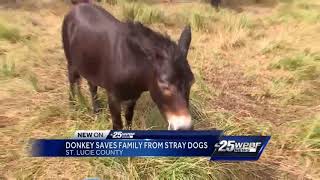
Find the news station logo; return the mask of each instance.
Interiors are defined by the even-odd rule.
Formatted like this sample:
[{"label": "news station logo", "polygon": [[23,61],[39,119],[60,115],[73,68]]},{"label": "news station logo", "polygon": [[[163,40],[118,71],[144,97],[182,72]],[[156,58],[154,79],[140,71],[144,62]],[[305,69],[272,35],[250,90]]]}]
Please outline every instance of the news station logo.
[{"label": "news station logo", "polygon": [[126,132],[118,131],[114,131],[109,135],[114,139],[133,139],[135,134],[134,132]]},{"label": "news station logo", "polygon": [[216,151],[219,152],[231,152],[240,153],[242,152],[257,153],[259,148],[263,145],[262,144],[261,142],[238,142],[234,140],[223,140],[215,144]]},{"label": "news station logo", "polygon": [[236,161],[243,160],[254,161],[259,159],[270,138],[270,136],[222,136],[218,142],[214,144],[214,151],[212,155],[212,160],[227,160]]}]

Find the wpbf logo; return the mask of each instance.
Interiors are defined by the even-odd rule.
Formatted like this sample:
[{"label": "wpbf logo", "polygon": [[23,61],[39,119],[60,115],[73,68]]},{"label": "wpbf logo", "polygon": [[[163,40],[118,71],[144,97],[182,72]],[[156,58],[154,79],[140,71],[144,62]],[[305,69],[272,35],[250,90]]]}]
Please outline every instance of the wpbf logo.
[{"label": "wpbf logo", "polygon": [[121,138],[125,138],[129,139],[128,138],[132,139],[133,138],[135,134],[134,132],[130,133],[119,131],[115,131],[110,134],[112,138],[117,139]]},{"label": "wpbf logo", "polygon": [[243,152],[256,153],[259,148],[263,144],[260,142],[238,142],[234,140],[221,140],[221,141],[215,144],[216,151],[219,152]]}]

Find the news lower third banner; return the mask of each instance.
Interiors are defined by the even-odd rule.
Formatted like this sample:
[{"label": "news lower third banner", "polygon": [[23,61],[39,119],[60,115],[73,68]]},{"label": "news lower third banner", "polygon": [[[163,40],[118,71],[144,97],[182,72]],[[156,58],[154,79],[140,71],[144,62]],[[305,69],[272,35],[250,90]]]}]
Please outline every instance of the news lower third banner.
[{"label": "news lower third banner", "polygon": [[211,160],[217,160],[224,161],[228,160],[235,161],[251,161],[258,160],[271,137],[269,136],[224,136],[222,131],[217,130],[203,131],[137,131],[121,130],[123,131],[109,130],[102,131],[98,130],[81,130],[75,132],[74,138],[66,139],[40,139],[32,141],[32,156],[37,157],[210,157]]}]

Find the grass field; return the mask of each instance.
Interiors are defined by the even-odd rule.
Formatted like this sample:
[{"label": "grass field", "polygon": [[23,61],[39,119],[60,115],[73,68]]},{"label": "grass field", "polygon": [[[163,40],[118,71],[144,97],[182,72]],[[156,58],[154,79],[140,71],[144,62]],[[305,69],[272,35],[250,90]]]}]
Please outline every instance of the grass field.
[{"label": "grass field", "polygon": [[[76,107],[70,107],[68,101],[68,86],[65,57],[62,48],[60,30],[63,17],[70,7],[62,1],[44,1],[26,0],[19,6],[0,3],[0,137],[0,179],[81,179],[87,177],[99,177],[103,179],[320,179],[320,2],[316,0],[244,0],[239,3],[234,0],[225,1],[219,12],[202,2],[182,3],[144,3],[148,0],[136,2],[128,0],[119,1],[107,0],[100,4],[121,20],[131,20],[140,21],[154,29],[177,40],[185,23],[191,24],[193,36],[188,58],[196,79],[191,95],[191,112],[197,129],[217,128],[223,130],[229,135],[272,135],[271,140],[259,161],[255,162],[230,163],[212,162],[202,158],[33,158],[28,155],[29,140],[33,138],[54,138],[69,137],[78,129],[112,129],[111,118],[107,108],[98,116],[92,115],[90,97],[84,80],[82,84],[83,97],[78,99]],[[146,92],[138,102],[133,123],[134,129],[165,129],[167,125],[160,115],[155,105]],[[104,103],[106,96],[104,90],[100,89],[99,94]]]}]

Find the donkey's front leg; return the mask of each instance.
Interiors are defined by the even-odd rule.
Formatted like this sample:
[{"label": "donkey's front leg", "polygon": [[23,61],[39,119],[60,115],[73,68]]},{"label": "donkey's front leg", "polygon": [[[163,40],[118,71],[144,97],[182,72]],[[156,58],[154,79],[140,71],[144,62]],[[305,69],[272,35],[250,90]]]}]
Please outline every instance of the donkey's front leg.
[{"label": "donkey's front leg", "polygon": [[119,100],[114,96],[110,94],[109,96],[108,94],[108,103],[110,111],[114,130],[118,130],[123,128],[123,126],[121,118],[121,105]]},{"label": "donkey's front leg", "polygon": [[92,83],[88,81],[89,89],[91,94],[91,98],[92,102],[93,110],[94,113],[98,113],[100,111],[100,107],[98,99],[98,97],[97,93],[98,87]]},{"label": "donkey's front leg", "polygon": [[126,120],[127,127],[130,131],[131,129],[133,116],[134,114],[134,110],[136,103],[137,99],[133,99],[131,100],[130,100],[126,108],[125,116]]}]

